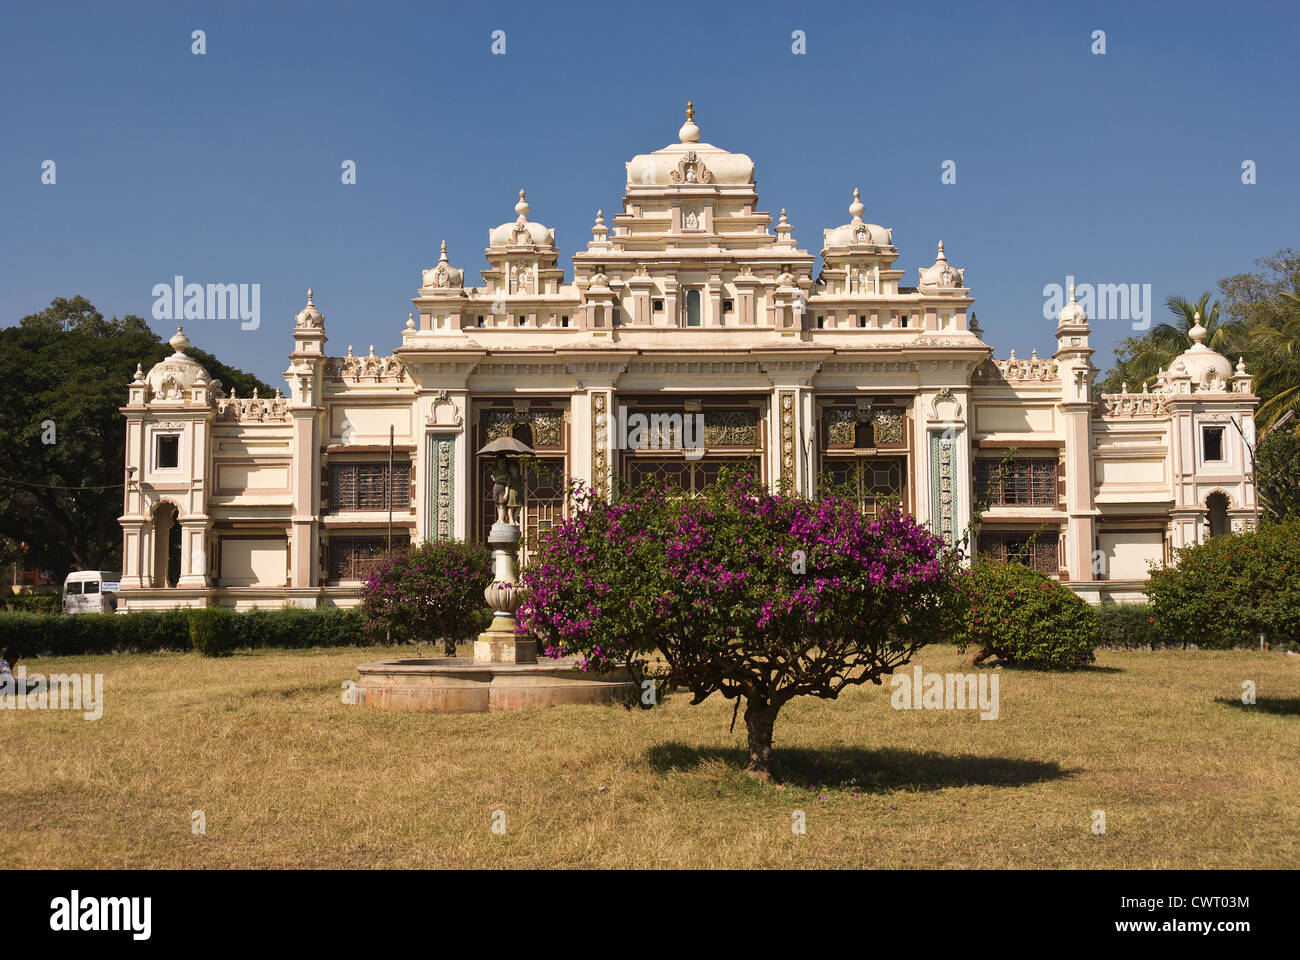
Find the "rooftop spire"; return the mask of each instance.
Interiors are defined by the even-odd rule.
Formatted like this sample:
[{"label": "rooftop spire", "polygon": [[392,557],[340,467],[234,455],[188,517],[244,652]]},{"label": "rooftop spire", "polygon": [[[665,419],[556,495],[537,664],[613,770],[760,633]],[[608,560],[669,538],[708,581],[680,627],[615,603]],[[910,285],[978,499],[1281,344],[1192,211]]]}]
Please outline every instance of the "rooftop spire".
[{"label": "rooftop spire", "polygon": [[679,129],[679,139],[684,143],[691,143],[698,142],[700,137],[700,130],[693,120],[694,116],[693,101],[688,100],[686,112],[686,123]]},{"label": "rooftop spire", "polygon": [[860,198],[860,189],[855,187],[853,194],[853,201],[849,208],[849,212],[853,218],[853,222],[860,222],[862,216],[865,211],[865,207]]},{"label": "rooftop spire", "polygon": [[522,222],[527,220],[527,215],[531,208],[525,197],[525,191],[522,187],[519,192],[519,200],[515,206],[519,221]]}]

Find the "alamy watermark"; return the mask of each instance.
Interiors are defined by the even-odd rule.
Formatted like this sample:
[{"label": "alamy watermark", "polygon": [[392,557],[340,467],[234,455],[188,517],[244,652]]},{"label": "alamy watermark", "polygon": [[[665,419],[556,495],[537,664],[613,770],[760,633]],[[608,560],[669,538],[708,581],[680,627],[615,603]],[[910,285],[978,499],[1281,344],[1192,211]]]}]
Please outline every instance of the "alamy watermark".
[{"label": "alamy watermark", "polygon": [[25,666],[18,666],[13,673],[0,676],[0,710],[62,710],[81,711],[85,720],[97,720],[102,717],[104,674],[51,674],[47,677],[39,673],[28,675]]},{"label": "alamy watermark", "polygon": [[[619,405],[615,423],[614,448],[622,450],[682,450],[685,460],[699,460],[704,454],[703,442],[705,422],[703,413],[629,413],[626,407]],[[597,443],[603,445],[609,443],[608,427],[597,426]]]},{"label": "alamy watermark", "polygon": [[1046,284],[1041,291],[1045,299],[1043,314],[1045,319],[1056,320],[1067,300],[1070,287],[1074,286],[1076,299],[1091,320],[1130,320],[1133,330],[1147,330],[1151,324],[1152,292],[1150,283],[1076,284],[1074,276],[1067,276],[1065,285],[1054,283]]},{"label": "alamy watermark", "polygon": [[955,674],[924,673],[920,665],[915,665],[911,676],[896,673],[890,681],[894,691],[891,696],[891,704],[895,710],[979,710],[981,720],[996,720],[999,715],[999,674],[986,672]]},{"label": "alamy watermark", "polygon": [[153,319],[170,321],[183,320],[216,320],[241,319],[240,329],[255,330],[260,326],[260,283],[199,284],[185,282],[183,276],[176,275],[171,284],[161,283],[153,285],[151,295],[155,298],[152,311]]}]

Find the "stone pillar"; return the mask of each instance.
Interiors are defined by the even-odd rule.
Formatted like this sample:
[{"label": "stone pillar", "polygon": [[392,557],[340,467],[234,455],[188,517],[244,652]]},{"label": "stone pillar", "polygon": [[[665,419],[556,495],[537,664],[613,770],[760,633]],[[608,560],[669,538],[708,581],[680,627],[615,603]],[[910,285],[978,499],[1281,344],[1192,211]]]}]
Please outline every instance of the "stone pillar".
[{"label": "stone pillar", "polygon": [[516,631],[518,625],[515,614],[522,602],[516,577],[515,558],[521,534],[520,526],[508,523],[494,523],[489,532],[488,543],[493,553],[493,583],[485,590],[485,598],[494,611],[494,617],[487,630],[479,635],[474,644],[474,659],[476,663],[537,663],[535,640],[518,638]]}]

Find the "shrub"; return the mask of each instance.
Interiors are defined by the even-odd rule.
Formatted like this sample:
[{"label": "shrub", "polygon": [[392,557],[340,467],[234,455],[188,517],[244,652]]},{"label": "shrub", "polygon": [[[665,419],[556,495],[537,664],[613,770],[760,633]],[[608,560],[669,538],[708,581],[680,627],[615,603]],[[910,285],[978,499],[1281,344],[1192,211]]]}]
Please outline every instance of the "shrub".
[{"label": "shrub", "polygon": [[1173,640],[1160,630],[1155,620],[1154,609],[1150,603],[1125,603],[1105,602],[1094,608],[1097,613],[1101,640],[1107,647],[1122,648],[1157,648],[1169,645],[1185,646],[1185,641],[1181,639]]},{"label": "shrub", "polygon": [[234,648],[274,647],[291,649],[298,648],[350,646],[364,642],[360,611],[332,608],[286,608],[270,610],[253,610],[237,614],[231,626]]},{"label": "shrub", "polygon": [[801,694],[833,699],[847,686],[875,682],[907,663],[919,647],[943,636],[963,599],[956,587],[955,559],[938,538],[898,511],[867,517],[852,500],[831,496],[819,502],[773,493],[752,477],[727,472],[698,496],[686,497],[647,487],[614,504],[577,490],[573,516],[556,523],[522,576],[527,595],[519,620],[551,656],[579,654],[581,669],[602,671],[633,664],[657,649],[669,666],[668,685],[689,688],[697,704],[716,691],[728,699],[744,698],[750,772],[763,779],[770,775],[772,728],[780,707]]},{"label": "shrub", "polygon": [[1085,600],[1054,580],[1019,563],[980,558],[971,568],[966,584],[970,603],[963,615],[961,646],[967,652],[966,663],[972,665],[994,655],[1014,665],[1043,669],[1075,669],[1093,661],[1093,649],[1101,642],[1097,614]]},{"label": "shrub", "polygon": [[1155,570],[1146,586],[1158,628],[1167,635],[1181,638],[1204,648],[1257,647],[1261,633],[1275,643],[1288,644],[1300,639],[1300,520],[1263,526],[1258,532],[1222,535],[1177,551],[1174,565]]},{"label": "shrub", "polygon": [[58,593],[52,594],[23,593],[11,595],[5,598],[2,606],[5,611],[44,614],[53,614],[61,612],[61,597]]},{"label": "shrub", "polygon": [[[191,610],[143,611],[124,614],[42,615],[23,613],[0,613],[0,646],[11,646],[27,657],[200,649],[191,639],[194,619],[199,623],[197,630],[204,648],[199,651],[215,656],[239,648],[275,647],[292,648],[355,646],[366,642],[359,611],[330,608],[282,609],[237,613],[221,610]],[[214,613],[221,622],[209,622]]]},{"label": "shrub", "polygon": [[236,615],[229,611],[215,608],[199,608],[188,611],[190,638],[194,650],[205,656],[215,657],[227,655],[238,645],[237,630],[235,626]]},{"label": "shrub", "polygon": [[360,613],[366,636],[380,643],[389,631],[395,642],[432,643],[441,641],[447,654],[453,657],[457,640],[464,638],[483,622],[484,592],[492,581],[491,555],[485,545],[453,540],[430,540],[397,551],[377,564],[364,583]]}]

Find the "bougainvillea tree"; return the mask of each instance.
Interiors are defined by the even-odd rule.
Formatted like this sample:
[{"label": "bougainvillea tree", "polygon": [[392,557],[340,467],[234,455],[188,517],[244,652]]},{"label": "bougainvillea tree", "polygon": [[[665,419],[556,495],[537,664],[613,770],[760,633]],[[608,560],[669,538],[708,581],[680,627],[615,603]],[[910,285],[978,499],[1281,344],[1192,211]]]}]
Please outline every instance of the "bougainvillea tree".
[{"label": "bougainvillea tree", "polygon": [[492,582],[490,554],[485,545],[452,540],[429,540],[414,546],[395,548],[391,555],[378,561],[363,581],[361,610],[363,627],[372,640],[388,634],[397,642],[430,643],[441,641],[448,656],[454,655],[457,640],[462,639],[482,623],[485,608],[484,590]]},{"label": "bougainvillea tree", "polygon": [[962,594],[956,586],[956,559],[936,537],[896,510],[873,519],[847,499],[831,497],[818,502],[772,493],[753,478],[732,475],[690,498],[649,487],[609,502],[578,490],[572,516],[556,524],[523,574],[527,598],[520,612],[520,629],[533,635],[550,656],[578,655],[582,669],[600,671],[636,662],[658,650],[668,665],[667,685],[688,689],[697,704],[716,691],[729,699],[743,698],[751,773],[766,779],[770,773],[773,724],[783,704],[800,695],[834,699],[846,687],[880,679],[908,661],[920,646],[942,638],[957,618]]}]

